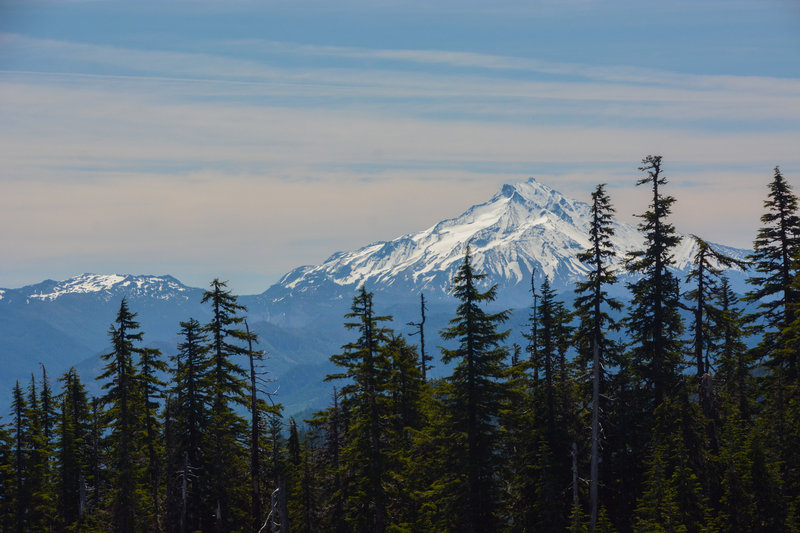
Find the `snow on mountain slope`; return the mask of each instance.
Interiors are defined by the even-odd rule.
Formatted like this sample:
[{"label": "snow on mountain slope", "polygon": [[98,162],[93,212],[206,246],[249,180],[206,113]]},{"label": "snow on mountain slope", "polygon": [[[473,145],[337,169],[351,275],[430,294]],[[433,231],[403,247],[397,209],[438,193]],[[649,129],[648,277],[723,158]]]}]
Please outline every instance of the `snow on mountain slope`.
[{"label": "snow on mountain slope", "polygon": [[116,274],[106,275],[90,274],[86,273],[60,282],[50,280],[16,290],[29,300],[52,301],[67,295],[84,294],[92,294],[107,300],[118,295],[123,295],[129,297],[150,297],[155,299],[166,300],[177,298],[187,298],[190,289],[171,276],[129,275],[120,275]]},{"label": "snow on mountain slope", "polygon": [[[289,273],[266,293],[276,302],[292,295],[318,293],[323,285],[335,284],[341,288],[365,285],[371,290],[393,290],[398,293],[423,290],[446,294],[453,275],[463,258],[466,245],[470,243],[477,269],[503,288],[520,286],[527,290],[533,270],[538,280],[546,275],[557,289],[564,290],[586,274],[586,268],[575,255],[589,247],[588,232],[591,220],[590,204],[568,198],[551,188],[531,178],[526,181],[506,186],[488,202],[472,207],[456,218],[445,220],[423,231],[402,236],[391,241],[374,243],[355,251],[336,253],[320,265],[301,267]],[[626,253],[643,247],[643,238],[637,229],[631,225],[616,221],[613,243],[617,253],[616,264],[621,265]],[[686,270],[691,264],[696,245],[691,237],[685,237],[675,251],[675,265],[678,270]],[[748,252],[721,246],[727,254],[742,257]]]}]

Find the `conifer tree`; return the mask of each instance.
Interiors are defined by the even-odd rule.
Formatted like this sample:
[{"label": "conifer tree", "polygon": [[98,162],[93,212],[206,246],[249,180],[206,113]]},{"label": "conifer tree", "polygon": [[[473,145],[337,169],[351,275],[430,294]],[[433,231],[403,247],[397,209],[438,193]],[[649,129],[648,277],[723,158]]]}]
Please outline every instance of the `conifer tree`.
[{"label": "conifer tree", "polygon": [[747,281],[754,287],[745,297],[746,301],[757,302],[760,315],[754,327],[762,336],[756,352],[768,372],[761,378],[764,410],[782,465],[781,473],[785,486],[786,497],[791,501],[800,497],[800,471],[790,466],[800,462],[800,364],[798,353],[800,345],[800,281],[798,281],[797,262],[800,258],[800,217],[797,213],[798,200],[777,166],[764,207],[766,211],[761,218],[762,226],[754,242],[754,251],[751,256],[756,274]]},{"label": "conifer tree", "polygon": [[207,388],[209,365],[208,355],[210,350],[207,338],[202,331],[200,323],[194,319],[179,323],[182,342],[178,344],[178,353],[172,357],[173,365],[173,374],[171,394],[175,400],[171,405],[172,430],[171,434],[175,446],[169,451],[171,458],[170,463],[178,469],[167,474],[179,480],[181,489],[180,501],[179,524],[183,524],[182,531],[193,531],[200,528],[201,496],[208,491],[203,488],[207,477],[201,473],[201,468],[205,461],[203,450],[204,441],[203,436],[208,427],[209,392]]},{"label": "conifer tree", "polygon": [[372,296],[363,285],[353,300],[351,312],[344,316],[354,321],[344,323],[347,329],[357,331],[358,339],[345,345],[343,353],[331,356],[331,361],[344,370],[340,373],[328,375],[325,380],[348,379],[352,381],[342,388],[344,409],[352,414],[348,424],[348,439],[342,452],[343,458],[356,473],[357,490],[352,494],[351,510],[368,509],[367,513],[360,512],[350,515],[353,527],[358,530],[380,533],[387,529],[387,504],[384,480],[387,471],[386,440],[386,430],[381,420],[388,415],[388,399],[387,395],[391,366],[386,350],[389,331],[379,323],[389,321],[392,317],[376,315],[373,309]]},{"label": "conifer tree", "polygon": [[538,309],[538,295],[536,291],[535,276],[535,269],[531,274],[531,292],[533,300],[533,304],[530,311],[527,324],[531,328],[523,333],[523,337],[529,342],[525,350],[529,352],[529,360],[534,373],[533,377],[534,381],[538,381],[541,362],[538,359],[539,352],[538,347],[538,328],[539,324]]},{"label": "conifer tree", "polygon": [[[716,308],[714,295],[718,292],[723,269],[735,267],[741,269],[746,268],[746,262],[727,256],[696,235],[692,235],[697,249],[687,279],[688,283],[694,283],[694,287],[686,293],[687,299],[692,303],[693,319],[691,342],[696,373],[697,394],[702,413],[706,420],[706,429],[711,455],[717,455],[719,451],[719,435],[720,415],[715,395],[712,376],[712,365],[715,361],[716,356],[713,352],[720,336],[726,331],[712,329],[712,316],[721,317],[720,311]],[[704,485],[709,496],[716,500],[719,492],[718,475],[712,474],[714,463],[705,466],[709,469],[704,476]]]},{"label": "conifer tree", "polygon": [[63,528],[77,528],[82,524],[87,505],[85,498],[86,480],[92,478],[89,469],[91,447],[90,436],[90,408],[85,389],[73,367],[62,375],[62,392],[59,398],[60,408],[58,431],[58,462],[59,482],[58,513]]},{"label": "conifer tree", "polygon": [[611,239],[614,235],[613,220],[614,210],[604,184],[599,184],[592,194],[592,220],[589,232],[590,248],[579,254],[578,259],[590,267],[586,281],[578,282],[575,291],[576,295],[575,306],[580,323],[576,336],[579,345],[591,347],[592,359],[592,402],[590,480],[590,517],[589,532],[594,533],[597,522],[599,503],[600,413],[600,398],[604,376],[604,365],[607,360],[609,348],[612,343],[606,337],[606,330],[616,329],[616,324],[608,311],[620,311],[622,304],[608,295],[606,287],[615,284],[618,278],[609,262],[616,256]]},{"label": "conifer tree", "polygon": [[779,469],[776,461],[767,452],[764,445],[763,431],[742,419],[736,411],[732,411],[726,420],[721,431],[721,448],[718,460],[722,470],[721,493],[715,527],[722,533],[740,533],[782,531],[785,509],[779,479]]},{"label": "conifer tree", "polygon": [[506,389],[501,381],[504,371],[503,361],[509,355],[502,343],[509,333],[497,331],[498,326],[508,319],[508,311],[487,314],[481,306],[495,300],[497,288],[493,286],[482,292],[477,287],[486,274],[477,274],[472,266],[471,247],[467,246],[463,262],[454,277],[451,291],[459,302],[455,317],[450,322],[450,326],[440,333],[444,340],[458,340],[458,348],[442,349],[444,363],[457,362],[452,374],[447,380],[448,387],[445,398],[452,434],[453,456],[456,461],[457,474],[464,484],[464,490],[454,495],[454,506],[450,511],[462,532],[490,531],[498,528],[499,494],[496,477],[498,429],[494,422],[500,412]]},{"label": "conifer tree", "polygon": [[545,430],[551,444],[555,444],[555,434],[557,422],[556,417],[556,370],[558,341],[557,330],[559,323],[555,293],[550,285],[549,279],[545,278],[542,286],[541,301],[538,310],[540,325],[538,329],[538,340],[537,344],[539,351],[536,358],[541,364],[544,375],[544,385],[538,390],[543,390],[545,399],[544,412]]},{"label": "conifer tree", "polygon": [[40,422],[45,445],[50,448],[53,437],[53,432],[55,425],[55,406],[53,402],[53,397],[45,365],[40,363],[42,371],[40,399],[41,408],[40,409]]},{"label": "conifer tree", "polygon": [[247,522],[248,509],[247,502],[246,456],[240,443],[245,439],[247,422],[233,409],[234,405],[246,405],[248,388],[245,380],[246,372],[235,358],[248,356],[248,349],[245,344],[250,336],[238,326],[245,320],[240,314],[246,311],[245,307],[236,303],[237,297],[230,293],[225,282],[214,279],[202,299],[203,303],[211,303],[212,320],[201,329],[209,337],[209,367],[207,375],[210,400],[207,462],[203,467],[207,480],[207,508],[211,507],[213,519],[204,528],[220,530],[228,529]]},{"label": "conifer tree", "polygon": [[104,428],[101,420],[102,416],[99,397],[92,397],[90,402],[91,408],[90,418],[89,451],[88,467],[91,492],[91,498],[87,497],[92,517],[99,521],[104,510],[104,505],[107,493],[108,480],[105,470],[104,458],[107,454],[102,436]]},{"label": "conifer tree", "polygon": [[[284,436],[284,425],[279,412],[265,413],[265,424],[267,428],[267,435],[263,442],[264,456],[263,474],[271,491],[270,503],[271,509],[267,514],[271,515],[270,521],[272,528],[280,533],[288,533],[291,529],[289,509],[289,460],[287,456],[286,440]],[[256,531],[262,525],[263,521],[257,524]]]},{"label": "conifer tree", "polygon": [[25,467],[28,473],[30,521],[30,528],[34,530],[48,531],[54,527],[55,511],[53,488],[51,484],[51,449],[47,441],[43,427],[44,416],[42,410],[35,377],[32,373],[30,384],[28,388],[28,412],[26,417],[28,426],[28,459]]},{"label": "conifer tree", "polygon": [[698,473],[696,454],[702,445],[698,446],[701,440],[702,429],[694,422],[699,419],[695,404],[690,403],[685,384],[656,408],[654,415],[656,422],[649,457],[645,484],[635,513],[634,532],[666,531],[685,532],[703,531],[708,527],[711,515]]},{"label": "conifer tree", "polygon": [[535,360],[539,363],[544,379],[532,383],[532,420],[533,432],[528,446],[533,446],[526,453],[533,459],[529,474],[533,478],[526,483],[534,487],[530,516],[533,521],[526,527],[541,530],[558,528],[567,523],[569,511],[572,457],[570,451],[575,440],[576,414],[573,403],[569,370],[566,360],[566,350],[572,338],[571,329],[568,325],[571,315],[557,297],[546,276],[541,287],[540,301],[537,310],[538,322]]},{"label": "conifer tree", "polygon": [[267,513],[263,512],[262,490],[265,479],[263,473],[268,467],[262,466],[262,451],[265,445],[261,442],[265,427],[269,426],[270,432],[273,438],[273,463],[271,467],[273,472],[273,485],[279,488],[278,494],[281,529],[288,532],[289,522],[287,507],[286,469],[282,455],[276,448],[275,439],[281,438],[282,426],[281,417],[282,405],[274,403],[269,393],[271,405],[258,395],[262,392],[260,386],[268,381],[263,376],[266,372],[260,367],[265,355],[265,351],[255,351],[252,345],[258,341],[257,335],[249,330],[248,321],[244,320],[248,346],[247,353],[249,364],[248,406],[250,413],[250,437],[249,441],[250,457],[250,491],[252,526],[256,531],[260,528]]},{"label": "conifer tree", "polygon": [[746,336],[744,312],[739,305],[739,298],[730,286],[727,277],[723,276],[713,295],[715,303],[709,310],[709,330],[716,332],[713,348],[717,355],[716,379],[720,385],[722,400],[727,406],[722,410],[726,413],[736,412],[739,420],[745,423],[749,421],[753,412],[754,392],[753,362],[744,340]]},{"label": "conifer tree", "polygon": [[26,531],[29,525],[29,509],[30,493],[26,470],[27,454],[27,404],[20,384],[17,380],[12,394],[13,444],[14,463],[13,470],[14,528],[19,533]]},{"label": "conifer tree", "polygon": [[515,345],[515,352],[512,358],[512,364],[505,370],[506,396],[499,418],[502,435],[502,450],[499,454],[504,457],[503,476],[506,481],[503,493],[503,499],[505,503],[503,521],[514,525],[513,531],[521,531],[532,530],[536,524],[536,509],[532,504],[536,499],[536,478],[533,472],[537,462],[535,442],[539,439],[536,430],[536,415],[539,404],[534,401],[535,385],[530,371],[532,364],[529,359],[519,359],[517,352],[520,348]]},{"label": "conifer tree", "polygon": [[679,299],[678,280],[669,268],[674,262],[673,250],[679,243],[681,239],[667,219],[675,199],[662,193],[660,187],[666,185],[667,181],[662,172],[662,157],[650,155],[643,159],[639,170],[646,173],[646,177],[639,179],[636,185],[650,185],[652,192],[652,200],[648,211],[639,216],[642,220],[638,227],[645,237],[644,249],[628,253],[627,266],[628,272],[642,277],[628,284],[633,299],[626,323],[628,332],[634,344],[632,355],[641,377],[645,379],[652,389],[652,408],[657,407],[664,399],[666,394],[677,382],[681,364],[680,341],[683,325],[679,312]]},{"label": "conifer tree", "polygon": [[115,322],[109,330],[113,350],[101,356],[106,363],[103,373],[97,379],[106,380],[102,387],[106,392],[101,401],[107,406],[105,413],[110,454],[112,529],[119,533],[135,532],[141,523],[140,514],[141,507],[139,485],[142,476],[140,463],[137,459],[141,429],[141,395],[137,384],[138,372],[133,356],[141,351],[135,343],[140,342],[143,335],[135,321],[136,314],[129,310],[126,300],[123,297]]},{"label": "conifer tree", "polygon": [[686,295],[687,299],[693,303],[692,343],[695,367],[698,380],[705,374],[710,372],[708,355],[712,348],[716,336],[710,327],[709,322],[710,317],[719,314],[713,296],[718,291],[718,284],[723,274],[723,269],[734,268],[744,269],[746,265],[745,261],[738,260],[724,254],[696,235],[691,235],[697,247],[692,266],[687,277],[687,281],[696,285]]},{"label": "conifer tree", "polygon": [[[334,387],[331,405],[326,409],[316,413],[309,422],[312,432],[307,438],[313,442],[318,440],[320,445],[311,447],[314,458],[314,473],[309,475],[306,479],[314,478],[316,491],[321,499],[319,513],[312,513],[311,502],[316,497],[309,495],[303,497],[302,505],[293,505],[292,516],[302,516],[301,520],[293,520],[294,527],[301,529],[329,531],[336,533],[344,533],[352,529],[345,520],[345,503],[349,498],[352,482],[350,472],[343,465],[342,452],[345,442],[347,417],[340,402],[341,393]],[[312,484],[308,483],[309,493]],[[312,519],[317,526],[312,525]]]},{"label": "conifer tree", "polygon": [[[626,330],[628,348],[620,359],[618,371],[611,380],[610,387],[614,400],[607,436],[611,448],[616,452],[609,456],[608,467],[616,473],[609,481],[612,485],[606,493],[614,499],[608,503],[612,516],[632,516],[644,477],[650,444],[658,438],[653,433],[653,413],[668,396],[678,390],[683,363],[682,342],[683,322],[679,313],[680,296],[678,279],[670,269],[674,262],[673,252],[681,239],[667,219],[675,201],[674,197],[663,194],[662,188],[668,183],[663,173],[661,156],[649,155],[643,159],[639,170],[646,175],[637,181],[637,185],[648,185],[651,190],[651,202],[648,209],[642,214],[639,229],[644,237],[643,249],[629,253],[626,258],[626,269],[633,279],[626,284],[632,299],[623,323]],[[670,444],[664,437],[659,441]]]},{"label": "conifer tree", "polygon": [[[761,345],[761,356],[767,355],[775,349],[779,333],[792,322],[793,305],[798,301],[797,292],[792,283],[796,273],[794,261],[800,251],[800,218],[797,214],[798,201],[790,186],[781,173],[779,168],[775,166],[773,179],[770,183],[768,196],[764,203],[765,212],[761,217],[761,227],[753,244],[754,251],[750,258],[754,265],[755,274],[747,281],[754,287],[746,296],[747,301],[758,302],[761,324],[758,328],[763,334]],[[788,366],[796,366],[795,358],[790,358]]]},{"label": "conifer tree", "polygon": [[12,443],[12,435],[8,428],[5,424],[0,423],[0,531],[14,531],[14,476]]},{"label": "conifer tree", "polygon": [[186,529],[185,503],[188,498],[184,498],[184,488],[188,488],[188,483],[184,486],[184,473],[187,461],[178,451],[178,447],[174,414],[177,402],[168,390],[165,395],[164,408],[164,443],[166,452],[165,457],[165,489],[163,523],[165,531],[184,533]]},{"label": "conifer tree", "polygon": [[[307,461],[303,453],[300,437],[296,421],[292,416],[289,421],[289,434],[286,445],[286,456],[283,462],[285,477],[285,487],[287,506],[287,519],[294,529],[302,531],[310,529],[309,508],[306,504],[306,496],[311,496],[308,493],[310,488],[304,483],[304,460]],[[292,500],[296,500],[299,505],[291,505]]]},{"label": "conifer tree", "polygon": [[413,345],[408,344],[403,336],[392,336],[385,348],[390,361],[390,372],[387,386],[389,425],[387,439],[387,504],[393,523],[400,527],[413,528],[417,518],[417,507],[408,475],[409,463],[415,460],[413,454],[414,434],[422,428],[425,381],[419,365],[419,356]]},{"label": "conifer tree", "polygon": [[148,524],[147,528],[152,531],[160,531],[161,504],[160,489],[162,473],[162,460],[164,454],[161,423],[159,412],[160,406],[159,402],[163,397],[164,383],[158,375],[167,372],[167,364],[161,357],[160,350],[152,348],[141,348],[139,352],[139,372],[137,377],[140,400],[143,410],[143,445],[147,451],[146,479],[150,499]]}]

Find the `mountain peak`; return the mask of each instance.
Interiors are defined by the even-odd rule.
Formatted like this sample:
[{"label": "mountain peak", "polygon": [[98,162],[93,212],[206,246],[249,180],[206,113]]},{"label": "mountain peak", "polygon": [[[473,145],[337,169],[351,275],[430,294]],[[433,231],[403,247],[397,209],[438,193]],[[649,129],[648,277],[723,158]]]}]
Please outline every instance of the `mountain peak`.
[{"label": "mountain peak", "polygon": [[145,275],[101,274],[85,273],[62,281],[49,280],[19,289],[27,298],[42,301],[50,301],[66,295],[79,294],[95,294],[105,299],[109,299],[114,296],[138,297],[147,296],[162,299],[169,299],[186,292],[190,289],[173,277],[168,275],[159,276]]},{"label": "mountain peak", "polygon": [[[365,283],[372,287],[390,287],[412,293],[417,290],[435,290],[447,294],[453,273],[462,260],[466,243],[471,243],[476,266],[504,286],[527,286],[533,272],[539,277],[548,276],[555,285],[564,286],[585,274],[586,268],[576,258],[576,254],[589,246],[588,233],[590,210],[587,204],[569,198],[532,178],[512,184],[506,184],[487,202],[473,206],[457,217],[444,220],[425,230],[399,237],[391,241],[374,243],[359,250],[334,254],[320,266],[298,269],[286,275],[278,284],[292,292],[311,294],[329,281],[338,286],[356,286]],[[641,239],[633,227],[618,224],[617,235],[621,253],[639,246]]]},{"label": "mountain peak", "polygon": [[[376,242],[354,251],[335,253],[320,265],[301,267],[287,274],[265,293],[272,303],[289,306],[293,298],[317,303],[340,301],[346,293],[364,284],[372,291],[391,295],[392,301],[397,302],[417,298],[420,291],[433,298],[448,298],[452,278],[462,261],[467,242],[472,246],[474,268],[488,276],[486,283],[497,284],[506,305],[529,305],[531,276],[539,284],[547,276],[553,288],[560,291],[572,289],[576,281],[584,279],[588,268],[576,256],[590,247],[591,205],[571,198],[532,178],[505,185],[487,202],[472,206],[459,216],[441,221],[426,230],[407,234],[390,241]],[[612,243],[616,256],[609,259],[613,268],[621,268],[627,253],[641,249],[644,237],[630,224],[615,220]],[[691,265],[694,243],[685,238],[675,250],[675,269],[684,272]],[[746,252],[726,249],[729,254]]]},{"label": "mountain peak", "polygon": [[562,203],[563,200],[568,200],[561,193],[531,177],[526,180],[511,184],[504,184],[494,199],[504,198],[515,199],[519,201],[545,208],[547,205]]}]

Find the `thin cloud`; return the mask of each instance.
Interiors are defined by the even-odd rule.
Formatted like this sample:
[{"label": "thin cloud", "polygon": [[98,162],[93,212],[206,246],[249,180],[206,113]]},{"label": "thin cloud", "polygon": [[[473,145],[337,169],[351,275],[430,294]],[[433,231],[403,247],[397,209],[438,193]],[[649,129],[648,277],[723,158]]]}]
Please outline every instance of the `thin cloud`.
[{"label": "thin cloud", "polygon": [[[676,115],[673,109],[653,106],[648,116],[665,120],[691,116],[724,119],[791,119],[800,117],[800,80],[782,78],[686,75],[653,70],[618,67],[599,68],[575,64],[560,64],[528,59],[458,52],[398,50],[375,50],[335,47],[295,46],[278,43],[261,43],[274,53],[288,50],[301,55],[344,57],[362,59],[402,59],[416,64],[431,63],[499,69],[514,69],[541,74],[574,76],[575,80],[511,79],[473,73],[436,73],[395,68],[386,63],[368,69],[349,67],[334,68],[312,67],[301,69],[278,68],[265,61],[243,60],[215,54],[140,50],[38,39],[6,34],[0,38],[0,43],[17,48],[35,58],[59,59],[76,67],[99,65],[119,70],[114,79],[150,82],[192,82],[241,95],[249,90],[251,94],[320,98],[414,99],[430,101],[464,99],[467,110],[472,100],[490,99],[500,115],[512,105],[530,108],[532,113],[548,101],[614,103],[624,117],[627,103],[658,103],[687,108]],[[596,105],[583,111],[606,114],[608,110]],[[234,46],[252,48],[259,43],[236,41]],[[504,107],[499,100],[511,100]]]}]

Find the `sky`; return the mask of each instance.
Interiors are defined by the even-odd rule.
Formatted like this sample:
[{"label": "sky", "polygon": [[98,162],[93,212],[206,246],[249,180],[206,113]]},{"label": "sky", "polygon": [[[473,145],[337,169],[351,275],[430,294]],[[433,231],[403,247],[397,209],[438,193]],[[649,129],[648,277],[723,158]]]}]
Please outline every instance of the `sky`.
[{"label": "sky", "polygon": [[419,231],[491,198],[503,185],[533,177],[572,197],[587,201],[597,183],[606,183],[619,217],[631,223],[647,208],[647,191],[635,186],[642,157],[662,154],[668,193],[676,197],[672,219],[678,230],[732,246],[751,248],[775,165],[800,190],[800,3],[792,0],[614,1],[592,0],[458,1],[430,0],[244,1],[0,0],[0,287],[11,288],[85,273],[171,274],[191,286],[204,287],[217,276],[239,294],[260,293],[294,267],[322,262],[333,253]]}]

